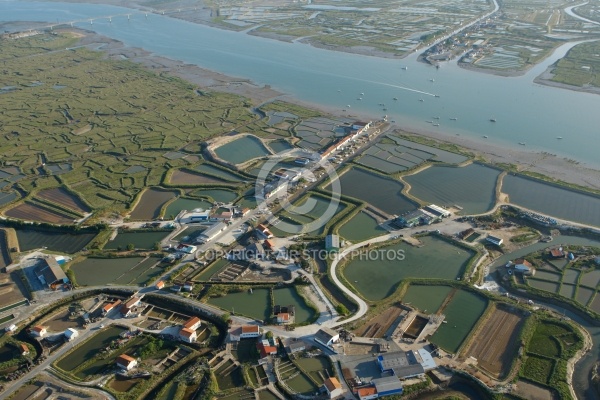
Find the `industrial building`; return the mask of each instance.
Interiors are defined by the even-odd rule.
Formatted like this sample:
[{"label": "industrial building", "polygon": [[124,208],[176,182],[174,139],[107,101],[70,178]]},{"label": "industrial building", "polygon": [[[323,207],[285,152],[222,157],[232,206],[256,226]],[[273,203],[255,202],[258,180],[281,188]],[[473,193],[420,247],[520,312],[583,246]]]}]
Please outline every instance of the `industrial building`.
[{"label": "industrial building", "polygon": [[486,238],[486,241],[497,246],[501,246],[503,242],[503,239],[492,235],[488,235]]},{"label": "industrial building", "polygon": [[219,222],[211,226],[200,235],[200,239],[206,242],[210,241],[216,237],[225,229],[227,225],[223,222]]},{"label": "industrial building", "polygon": [[451,214],[450,212],[443,208],[434,204],[430,204],[430,205],[423,207],[423,210],[435,216],[435,217],[440,219],[449,217]]},{"label": "industrial building", "polygon": [[390,373],[401,379],[405,379],[420,376],[424,374],[425,370],[415,355],[412,351],[405,352],[401,351],[397,351],[379,355],[377,358],[377,363],[382,373]]},{"label": "industrial building", "polygon": [[409,228],[420,225],[428,225],[438,218],[422,209],[416,209],[418,210],[411,211],[406,214],[401,216],[397,218],[393,221],[393,225],[400,228]]},{"label": "industrial building", "polygon": [[321,344],[333,351],[335,351],[333,347],[335,343],[339,342],[339,333],[327,327],[323,327],[315,334],[314,339],[316,342]]},{"label": "industrial building", "polygon": [[57,261],[54,257],[49,256],[42,259],[39,265],[35,267],[34,271],[37,277],[43,285],[47,285],[50,286],[56,283],[68,283],[69,281],[65,273],[60,266]]}]

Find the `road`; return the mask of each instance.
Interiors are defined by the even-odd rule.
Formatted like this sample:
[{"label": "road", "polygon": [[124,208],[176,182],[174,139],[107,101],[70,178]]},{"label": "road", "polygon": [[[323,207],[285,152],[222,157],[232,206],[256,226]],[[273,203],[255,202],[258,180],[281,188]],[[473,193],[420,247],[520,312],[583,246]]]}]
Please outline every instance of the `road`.
[{"label": "road", "polygon": [[441,37],[428,46],[429,49],[443,42],[453,36],[478,23],[488,18],[498,11],[500,7],[497,0],[492,0],[494,4],[494,9],[480,17],[461,27]]}]

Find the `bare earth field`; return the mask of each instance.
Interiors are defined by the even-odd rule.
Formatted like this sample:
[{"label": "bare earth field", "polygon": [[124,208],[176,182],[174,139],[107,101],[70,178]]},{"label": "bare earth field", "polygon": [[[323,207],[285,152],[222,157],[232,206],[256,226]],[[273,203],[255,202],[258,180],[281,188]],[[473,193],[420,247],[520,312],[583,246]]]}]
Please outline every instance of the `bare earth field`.
[{"label": "bare earth field", "polygon": [[44,222],[58,224],[69,224],[73,222],[73,218],[67,216],[41,207],[30,203],[23,203],[6,211],[5,214],[9,217],[31,221]]},{"label": "bare earth field", "polygon": [[382,338],[386,332],[401,313],[402,309],[396,306],[391,306],[391,307],[368,321],[363,325],[353,331],[358,336],[376,338]]},{"label": "bare earth field", "polygon": [[204,175],[196,173],[189,172],[184,170],[177,170],[172,173],[170,180],[170,183],[176,185],[182,184],[185,185],[192,185],[214,183],[223,183],[224,181]]},{"label": "bare earth field", "polygon": [[71,194],[66,190],[62,188],[53,188],[51,189],[43,190],[38,193],[37,197],[63,206],[67,208],[71,209],[79,213],[86,213],[91,210],[80,200]]},{"label": "bare earth field", "polygon": [[509,373],[509,369],[519,347],[519,343],[516,339],[523,320],[521,316],[506,310],[497,308],[489,317],[484,325],[479,332],[476,337],[472,338],[472,344],[465,355],[478,359],[478,366],[496,377],[503,378]]}]

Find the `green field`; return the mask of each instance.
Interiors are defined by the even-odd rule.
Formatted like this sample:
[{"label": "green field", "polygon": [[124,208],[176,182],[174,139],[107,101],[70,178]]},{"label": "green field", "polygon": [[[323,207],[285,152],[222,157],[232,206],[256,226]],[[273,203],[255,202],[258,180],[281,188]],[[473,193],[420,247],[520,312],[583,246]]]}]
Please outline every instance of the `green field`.
[{"label": "green field", "polygon": [[589,85],[595,87],[600,87],[600,60],[597,56],[600,52],[600,41],[579,44],[571,49],[565,57],[556,62],[555,67],[552,71],[554,75],[551,80],[557,82],[580,87]]},{"label": "green field", "polygon": [[159,260],[153,258],[149,258],[144,261],[144,257],[128,257],[126,258],[88,258],[80,262],[73,264],[70,268],[75,274],[78,285],[94,286],[117,282],[124,284],[132,282],[141,283],[146,281],[138,281],[148,274],[152,276],[152,271],[146,271]]},{"label": "green field", "polygon": [[[255,121],[257,117],[249,111],[247,101],[239,96],[205,91],[198,95],[196,86],[165,74],[157,74],[133,62],[107,60],[103,53],[77,46],[78,39],[67,33],[47,34],[0,42],[4,70],[3,81],[5,86],[14,86],[16,90],[4,91],[0,97],[0,114],[4,132],[14,132],[0,144],[0,160],[18,166],[25,177],[19,182],[25,192],[61,186],[61,181],[80,196],[94,211],[126,210],[143,188],[160,185],[167,169],[187,166],[188,162],[176,153],[179,149]],[[39,174],[40,154],[44,155],[46,173]],[[60,182],[54,175],[60,173]]]}]

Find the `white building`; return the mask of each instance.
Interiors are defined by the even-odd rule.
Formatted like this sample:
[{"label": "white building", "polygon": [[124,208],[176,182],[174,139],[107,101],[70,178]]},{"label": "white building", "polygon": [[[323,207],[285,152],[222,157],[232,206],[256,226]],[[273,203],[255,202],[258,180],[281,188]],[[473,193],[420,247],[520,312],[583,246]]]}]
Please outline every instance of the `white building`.
[{"label": "white building", "polygon": [[78,331],[73,328],[67,328],[64,333],[65,338],[69,341],[71,341],[78,337],[79,335]]},{"label": "white building", "polygon": [[258,337],[261,335],[260,331],[260,327],[256,325],[245,325],[241,327],[241,331],[240,338],[253,338]]},{"label": "white building", "polygon": [[39,326],[34,326],[31,331],[32,335],[38,337],[44,337],[44,334],[45,336],[47,332],[47,328],[43,326],[41,326],[37,325]]},{"label": "white building", "polygon": [[330,399],[332,399],[336,398],[341,395],[342,395],[343,391],[342,386],[338,380],[338,379],[334,377],[330,377],[325,380],[322,388],[328,395]]},{"label": "white building", "polygon": [[315,335],[314,340],[319,343],[333,350],[333,344],[339,341],[339,333],[338,333],[331,329],[326,327],[322,327]]},{"label": "white building", "polygon": [[197,339],[197,335],[195,330],[192,330],[188,328],[182,328],[180,331],[179,335],[181,340],[185,342],[192,343],[194,343]]},{"label": "white building", "polygon": [[214,224],[206,230],[200,235],[200,239],[201,239],[206,242],[207,242],[213,239],[221,233],[227,226],[224,222],[219,222]]},{"label": "white building", "polygon": [[117,356],[116,362],[117,366],[121,368],[128,371],[136,367],[138,363],[137,360],[130,356],[126,354],[123,354],[118,357]]}]

